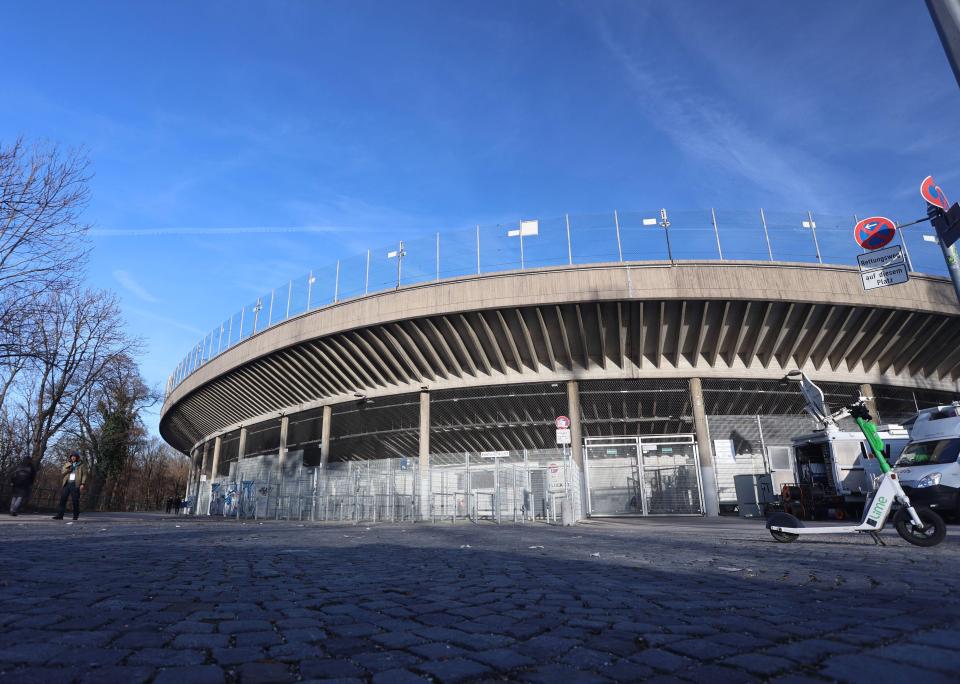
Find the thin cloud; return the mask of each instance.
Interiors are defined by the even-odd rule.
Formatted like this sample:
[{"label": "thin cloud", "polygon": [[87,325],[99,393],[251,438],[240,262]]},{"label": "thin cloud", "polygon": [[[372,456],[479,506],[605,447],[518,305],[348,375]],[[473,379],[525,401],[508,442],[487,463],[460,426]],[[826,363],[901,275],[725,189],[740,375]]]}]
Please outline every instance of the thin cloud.
[{"label": "thin cloud", "polygon": [[801,170],[797,161],[802,159],[809,170],[809,155],[774,142],[759,135],[720,103],[686,86],[682,81],[664,77],[662,67],[655,66],[630,53],[625,45],[618,40],[605,20],[597,19],[595,23],[602,42],[622,68],[628,84],[636,94],[643,113],[656,127],[663,131],[678,148],[728,173],[736,174],[766,192],[777,202],[799,202],[828,206],[821,183],[810,183],[810,173]]},{"label": "thin cloud", "polygon": [[122,270],[113,270],[113,276],[126,291],[143,301],[149,303],[159,303],[161,300],[150,293],[134,279],[132,275],[126,271]]},{"label": "thin cloud", "polygon": [[124,306],[124,312],[131,314],[160,323],[166,326],[179,329],[195,335],[198,339],[206,333],[204,331],[196,327],[171,318],[159,315],[152,312],[134,307]]}]

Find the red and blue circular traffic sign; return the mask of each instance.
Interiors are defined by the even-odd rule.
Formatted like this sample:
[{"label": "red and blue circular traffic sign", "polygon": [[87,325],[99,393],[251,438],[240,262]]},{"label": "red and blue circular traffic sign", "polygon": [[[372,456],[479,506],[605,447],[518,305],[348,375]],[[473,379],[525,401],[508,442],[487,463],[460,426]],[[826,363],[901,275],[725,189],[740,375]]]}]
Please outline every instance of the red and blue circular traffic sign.
[{"label": "red and blue circular traffic sign", "polygon": [[854,230],[854,236],[857,243],[866,250],[875,250],[884,247],[890,243],[896,234],[896,225],[890,219],[883,217],[871,217],[862,220],[857,223]]},{"label": "red and blue circular traffic sign", "polygon": [[921,183],[920,191],[923,198],[930,204],[938,207],[945,211],[949,210],[949,203],[945,195],[939,186],[937,186],[931,175],[927,176]]}]

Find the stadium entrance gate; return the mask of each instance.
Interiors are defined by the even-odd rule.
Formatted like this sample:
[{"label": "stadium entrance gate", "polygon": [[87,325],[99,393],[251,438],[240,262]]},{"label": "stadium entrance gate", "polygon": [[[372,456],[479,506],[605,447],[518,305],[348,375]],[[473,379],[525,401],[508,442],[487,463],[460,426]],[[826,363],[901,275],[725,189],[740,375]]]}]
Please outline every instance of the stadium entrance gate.
[{"label": "stadium entrance gate", "polygon": [[635,515],[702,515],[704,510],[698,451],[694,435],[677,434],[649,436],[585,438],[584,447],[588,511],[591,516]]}]

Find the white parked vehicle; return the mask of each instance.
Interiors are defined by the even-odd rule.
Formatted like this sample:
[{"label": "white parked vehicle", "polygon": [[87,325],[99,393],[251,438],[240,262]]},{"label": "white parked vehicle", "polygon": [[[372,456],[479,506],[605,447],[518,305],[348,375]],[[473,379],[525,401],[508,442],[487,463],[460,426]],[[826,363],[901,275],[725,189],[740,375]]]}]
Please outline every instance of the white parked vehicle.
[{"label": "white parked vehicle", "polygon": [[924,506],[937,510],[943,514],[960,516],[960,401],[953,404],[920,410],[910,430],[911,440],[895,463],[894,471],[899,475],[901,486],[915,505]]}]

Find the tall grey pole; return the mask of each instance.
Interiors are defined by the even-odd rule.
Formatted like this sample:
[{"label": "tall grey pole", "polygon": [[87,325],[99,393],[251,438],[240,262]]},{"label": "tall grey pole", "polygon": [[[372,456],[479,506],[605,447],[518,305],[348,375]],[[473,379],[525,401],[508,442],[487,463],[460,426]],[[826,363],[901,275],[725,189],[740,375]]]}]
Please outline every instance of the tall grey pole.
[{"label": "tall grey pole", "polygon": [[621,264],[623,262],[622,245],[621,240],[620,227],[617,209],[614,212],[615,225],[617,242],[618,254],[618,259]]},{"label": "tall grey pole", "polygon": [[823,263],[816,231],[816,225],[812,215],[812,212],[808,211],[807,214],[808,214],[809,226],[811,228],[816,251],[816,255],[818,263],[822,264]]},{"label": "tall grey pole", "polygon": [[721,244],[719,234],[718,225],[716,217],[715,209],[711,207],[711,214],[712,224],[714,229],[718,251],[719,259],[723,261],[723,256]]},{"label": "tall grey pole", "polygon": [[958,84],[960,86],[960,0],[926,0],[926,4]]},{"label": "tall grey pole", "polygon": [[941,248],[955,292],[959,304],[960,302],[960,255],[955,244],[947,247],[941,238],[938,237],[938,243]]},{"label": "tall grey pole", "polygon": [[768,229],[763,208],[760,209],[761,222],[762,224],[768,251],[769,260],[773,261],[772,249],[769,237]]}]

